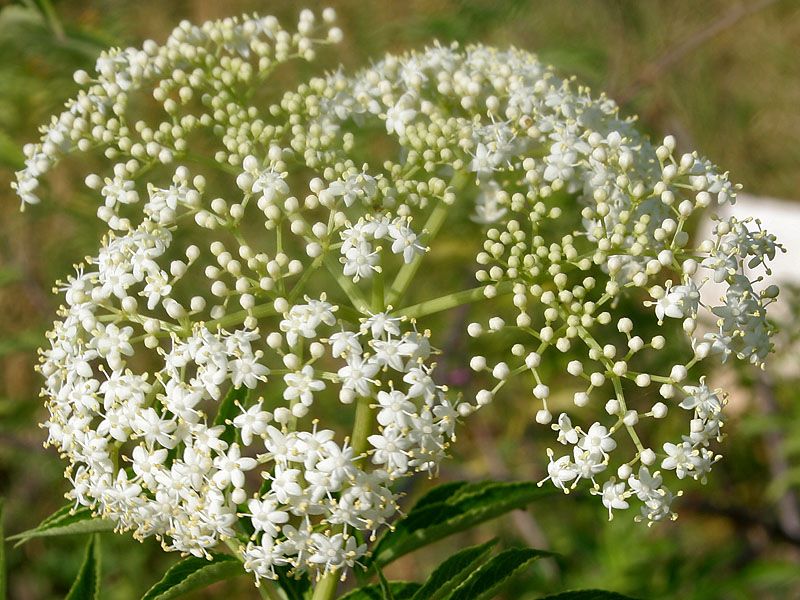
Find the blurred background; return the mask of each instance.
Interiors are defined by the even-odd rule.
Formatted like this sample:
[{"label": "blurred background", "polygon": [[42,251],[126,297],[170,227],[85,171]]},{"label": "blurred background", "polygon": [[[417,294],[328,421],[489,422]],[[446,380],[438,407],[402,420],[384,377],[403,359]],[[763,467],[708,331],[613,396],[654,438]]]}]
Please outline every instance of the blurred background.
[{"label": "blurred background", "polygon": [[[460,539],[450,540],[398,562],[387,574],[390,578],[420,579],[453,548],[500,534],[507,544],[526,544],[560,553],[561,560],[545,562],[517,581],[507,598],[530,598],[569,588],[600,587],[644,598],[800,598],[800,411],[797,351],[799,295],[793,291],[792,234],[800,235],[800,150],[800,3],[796,0],[559,1],[477,0],[332,1],[324,4],[308,0],[303,7],[335,6],[346,40],[314,69],[343,64],[352,70],[387,52],[420,47],[434,39],[518,46],[619,101],[625,113],[640,115],[640,127],[657,138],[673,132],[681,150],[696,149],[729,171],[748,193],[744,212],[776,221],[787,234],[788,267],[779,271],[787,282],[776,316],[782,323],[777,359],[766,373],[740,369],[710,374],[733,390],[724,456],[706,486],[694,485],[676,505],[680,520],[649,528],[632,522],[630,512],[610,521],[596,498],[555,496]],[[42,450],[44,413],[35,372],[36,350],[52,321],[58,301],[50,291],[55,280],[66,275],[75,261],[95,250],[102,231],[82,182],[86,170],[69,161],[54,171],[48,200],[22,214],[9,185],[21,162],[20,146],[35,138],[36,128],[77,91],[71,75],[78,68],[91,70],[101,49],[112,45],[140,45],[147,37],[162,42],[180,19],[199,21],[253,11],[276,15],[290,30],[301,7],[288,0],[139,0],[25,1],[0,7],[0,495],[6,499],[5,527],[8,534],[32,527],[63,504],[62,464],[54,452]],[[542,479],[546,431],[535,426],[529,392],[519,390],[473,420],[462,430],[455,459],[445,464],[441,478]],[[7,549],[10,599],[30,600],[63,597],[79,567],[84,539],[63,537]],[[127,537],[105,534],[103,599],[121,600],[140,597],[178,557],[164,554],[153,540],[140,544]],[[193,596],[197,598],[257,596],[244,577]],[[467,360],[463,341],[454,332],[444,366],[454,377]],[[463,257],[455,247],[448,263],[427,272],[463,274]],[[431,484],[421,479],[408,488],[411,499]],[[463,329],[464,314],[454,316],[453,332]]]}]

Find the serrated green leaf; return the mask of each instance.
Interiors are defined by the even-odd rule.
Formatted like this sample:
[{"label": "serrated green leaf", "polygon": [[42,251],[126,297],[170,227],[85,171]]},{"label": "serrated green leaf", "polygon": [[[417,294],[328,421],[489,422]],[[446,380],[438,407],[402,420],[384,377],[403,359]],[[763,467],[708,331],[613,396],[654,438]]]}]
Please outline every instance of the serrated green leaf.
[{"label": "serrated green leaf", "polygon": [[[249,392],[249,388],[242,386],[238,388],[231,387],[219,406],[218,410],[213,422],[213,426],[225,425],[227,420],[232,420],[237,414],[237,410],[236,402],[243,404]],[[235,434],[235,429],[227,426],[224,432],[219,438],[229,443],[233,441]]]},{"label": "serrated green leaf", "polygon": [[99,599],[101,564],[99,550],[99,536],[95,534],[91,536],[87,545],[84,559],[77,576],[67,595],[65,600],[95,600]]},{"label": "serrated green leaf", "polygon": [[540,600],[634,600],[633,598],[614,592],[591,589],[589,590],[568,591],[544,597]]},{"label": "serrated green leaf", "polygon": [[95,533],[113,530],[115,525],[111,520],[93,517],[91,509],[84,507],[72,512],[73,504],[68,504],[63,507],[45,519],[37,527],[9,537],[8,540],[18,540],[17,545],[18,546],[33,538],[85,533]]},{"label": "serrated green leaf", "polygon": [[525,548],[504,550],[476,570],[460,585],[450,594],[446,596],[446,600],[486,600],[492,597],[498,589],[507,583],[510,578],[534,561],[543,556],[550,556],[548,552]]},{"label": "serrated green leaf", "polygon": [[[351,591],[343,596],[338,600],[384,600],[384,594],[380,584],[371,584]],[[398,581],[388,581],[389,589],[394,600],[411,600],[416,592],[421,587],[419,583]]]},{"label": "serrated green leaf", "polygon": [[458,491],[470,485],[468,481],[454,481],[435,486],[423,495],[414,505],[414,510],[419,509],[425,506],[445,501],[454,497]]},{"label": "serrated green leaf", "polygon": [[413,600],[436,600],[446,597],[455,587],[464,582],[467,576],[479,565],[485,562],[497,540],[492,540],[480,545],[472,546],[458,552],[446,560],[434,570],[423,585],[414,596]]},{"label": "serrated green leaf", "polygon": [[212,560],[193,556],[187,557],[171,567],[165,574],[163,578],[146,592],[141,600],[169,600],[180,596],[190,591],[208,586],[213,583],[244,574],[241,563],[233,556],[225,554],[212,554]]},{"label": "serrated green leaf", "polygon": [[[70,502],[60,508],[47,517],[38,525],[36,529],[41,529],[56,523],[72,514],[79,512],[78,510],[73,511],[75,504]],[[25,534],[23,534],[18,534],[19,537]]]},{"label": "serrated green leaf", "polygon": [[418,548],[496,517],[515,509],[521,508],[541,497],[550,494],[550,490],[540,488],[533,482],[482,482],[477,484],[447,485],[446,494],[434,490],[425,497],[421,506],[415,506],[406,517],[395,524],[394,530],[384,535],[374,548],[371,561],[381,566],[388,564],[397,558]]}]

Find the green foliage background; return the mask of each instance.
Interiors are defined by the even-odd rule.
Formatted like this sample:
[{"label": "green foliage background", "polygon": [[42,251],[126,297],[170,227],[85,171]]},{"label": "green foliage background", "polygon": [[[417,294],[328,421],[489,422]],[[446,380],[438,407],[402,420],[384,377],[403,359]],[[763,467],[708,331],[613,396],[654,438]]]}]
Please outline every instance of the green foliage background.
[{"label": "green foliage background", "polygon": [[[797,198],[800,175],[800,5],[797,1],[657,0],[476,0],[330,1],[339,14],[346,41],[320,64],[356,68],[384,52],[422,46],[433,39],[520,46],[619,100],[628,114],[639,113],[642,127],[656,136],[675,132],[682,148],[696,148],[724,167],[753,194]],[[678,504],[680,520],[648,529],[621,515],[610,524],[596,498],[554,496],[467,535],[403,558],[387,570],[387,578],[420,580],[454,550],[499,535],[504,541],[552,550],[564,558],[540,561],[506,593],[508,598],[533,598],[564,589],[598,587],[646,598],[800,598],[800,525],[796,489],[800,479],[800,428],[796,371],[763,375],[747,372],[721,374],[735,389],[724,459],[706,487],[694,486]],[[29,528],[60,506],[67,488],[58,456],[41,448],[44,433],[36,426],[44,417],[34,371],[35,351],[54,315],[57,300],[49,293],[53,282],[70,270],[72,262],[95,249],[100,234],[92,201],[84,194],[81,165],[67,162],[49,179],[51,200],[22,214],[8,185],[22,157],[18,149],[76,88],[70,75],[78,68],[91,69],[99,51],[109,45],[139,44],[148,37],[162,42],[181,18],[197,21],[251,11],[275,15],[290,26],[300,8],[289,0],[110,0],[64,1],[28,0],[0,7],[0,493],[5,499],[5,530],[11,534]],[[468,423],[457,446],[458,456],[443,467],[442,479],[541,479],[544,466],[545,433],[533,424],[534,407],[526,390],[519,390]],[[81,565],[85,538],[35,540],[7,552],[9,598],[24,600],[64,597]],[[122,536],[103,534],[104,599],[138,598],[178,557],[164,554],[153,540],[140,544]],[[430,273],[456,281],[469,275],[462,248],[454,244],[445,263],[429,270],[418,286],[437,285]],[[467,314],[452,316],[445,368],[453,372],[467,363],[465,345],[458,333]],[[194,598],[256,597],[245,577],[194,594]],[[409,484],[408,497],[419,496],[431,483],[422,478]],[[791,326],[779,342],[785,351],[792,343]],[[311,0],[302,5],[318,9],[322,4]]]}]

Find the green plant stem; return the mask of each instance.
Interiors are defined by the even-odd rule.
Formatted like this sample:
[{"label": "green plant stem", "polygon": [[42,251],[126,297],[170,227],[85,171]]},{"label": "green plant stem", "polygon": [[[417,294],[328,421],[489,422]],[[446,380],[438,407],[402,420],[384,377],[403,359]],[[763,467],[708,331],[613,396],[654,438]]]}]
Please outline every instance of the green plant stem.
[{"label": "green plant stem", "polygon": [[[388,296],[388,304],[392,304],[400,300],[407,290],[417,271],[426,253],[415,255],[411,262],[403,265],[397,274],[391,286]],[[442,226],[445,220],[450,207],[441,200],[432,210],[422,230],[427,233],[429,242],[435,237]]]},{"label": "green plant stem", "polygon": [[257,588],[262,599],[267,600],[285,600],[284,596],[277,590],[272,582],[268,581],[262,581]]},{"label": "green plant stem", "polygon": [[367,439],[371,431],[372,417],[372,410],[369,397],[361,397],[357,399],[355,419],[351,441],[351,445],[354,451],[356,457],[364,453],[367,447]]},{"label": "green plant stem", "polygon": [[[356,402],[356,408],[353,428],[350,441],[355,457],[362,456],[366,451],[373,420],[370,397],[359,397]],[[312,600],[332,600],[335,596],[338,586],[340,575],[339,571],[333,570],[322,576],[314,588]],[[376,313],[385,310],[384,283],[383,273],[379,271],[374,274],[373,280],[371,309]]]},{"label": "green plant stem", "polygon": [[277,315],[272,302],[268,302],[256,306],[249,310],[244,310],[229,314],[219,319],[210,320],[205,323],[206,328],[212,330],[221,327],[223,328],[238,324],[244,321],[249,315],[258,318]]},{"label": "green plant stem", "polygon": [[330,273],[335,279],[340,288],[344,291],[355,308],[362,313],[367,311],[369,304],[353,281],[342,273],[340,264],[335,258],[326,254],[324,261],[326,267]]},{"label": "green plant stem", "polygon": [[383,272],[380,271],[375,273],[373,277],[372,296],[371,301],[372,309],[375,313],[383,311],[385,306],[385,298],[384,279]]},{"label": "green plant stem", "polygon": [[[466,304],[479,301],[485,298],[485,291],[487,286],[478,287],[450,294],[434,299],[426,301],[407,307],[396,312],[397,316],[403,316],[411,318],[418,318],[457,307]],[[505,281],[493,286],[496,288],[496,296],[504,295],[511,292],[513,288],[513,282]]]},{"label": "green plant stem", "polygon": [[323,576],[315,585],[312,600],[331,600],[335,597],[339,581],[339,575],[338,571],[330,571]]}]

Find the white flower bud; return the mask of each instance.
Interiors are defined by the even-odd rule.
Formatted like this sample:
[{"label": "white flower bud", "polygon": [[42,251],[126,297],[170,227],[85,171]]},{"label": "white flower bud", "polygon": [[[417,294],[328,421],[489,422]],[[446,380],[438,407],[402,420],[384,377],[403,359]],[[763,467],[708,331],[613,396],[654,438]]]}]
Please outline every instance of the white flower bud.
[{"label": "white flower bud", "polygon": [[618,331],[622,333],[630,333],[633,328],[633,324],[630,318],[624,317],[619,320],[617,326]]},{"label": "white flower bud", "polygon": [[483,356],[473,356],[470,360],[470,368],[475,371],[481,371],[485,369],[487,365],[486,360]]},{"label": "white flower bud", "polygon": [[648,466],[653,464],[656,460],[656,455],[654,451],[648,448],[643,450],[640,454],[640,459],[643,464]]},{"label": "white flower bud", "polygon": [[581,362],[576,360],[573,360],[568,363],[567,368],[568,373],[574,376],[580,376],[583,372],[583,366]]},{"label": "white flower bud", "polygon": [[500,362],[493,368],[492,373],[493,377],[499,380],[505,380],[509,376],[510,370],[508,366],[505,362]]},{"label": "white flower bud", "polygon": [[540,365],[541,361],[541,356],[535,352],[531,352],[526,356],[525,361],[526,367],[529,369],[535,369]]},{"label": "white flower bud", "polygon": [[552,419],[552,415],[547,409],[541,409],[536,412],[535,419],[537,423],[544,425],[551,423]]},{"label": "white flower bud", "polygon": [[493,397],[492,393],[488,390],[483,389],[479,391],[476,395],[476,400],[479,406],[484,406],[492,402]]},{"label": "white flower bud", "polygon": [[631,427],[637,424],[639,420],[639,414],[634,410],[628,410],[623,417],[623,422],[626,426]]},{"label": "white flower bud", "polygon": [[478,323],[473,322],[468,325],[467,332],[470,337],[479,337],[483,332],[482,326]]},{"label": "white flower bud", "polygon": [[576,406],[581,407],[588,405],[589,398],[588,394],[584,392],[576,392],[573,397],[573,401]]},{"label": "white flower bud", "polygon": [[682,365],[674,365],[671,370],[670,375],[670,379],[676,382],[680,382],[685,380],[688,375],[686,367]]}]

